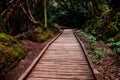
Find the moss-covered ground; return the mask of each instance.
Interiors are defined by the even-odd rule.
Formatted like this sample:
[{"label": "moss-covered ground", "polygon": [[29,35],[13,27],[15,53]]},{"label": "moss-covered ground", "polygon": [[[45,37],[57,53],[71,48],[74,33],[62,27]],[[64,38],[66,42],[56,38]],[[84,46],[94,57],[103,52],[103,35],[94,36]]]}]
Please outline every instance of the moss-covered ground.
[{"label": "moss-covered ground", "polygon": [[13,68],[17,63],[17,62],[25,56],[25,54],[24,50],[18,41],[13,38],[13,37],[8,35],[4,33],[0,33],[0,76],[2,76],[7,73],[7,72],[11,70],[11,68]]}]

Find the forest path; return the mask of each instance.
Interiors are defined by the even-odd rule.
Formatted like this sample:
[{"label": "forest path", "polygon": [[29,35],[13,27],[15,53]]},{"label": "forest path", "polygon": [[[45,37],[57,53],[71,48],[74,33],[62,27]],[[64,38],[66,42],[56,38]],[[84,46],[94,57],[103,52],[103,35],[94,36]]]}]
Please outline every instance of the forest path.
[{"label": "forest path", "polygon": [[33,69],[30,74],[29,74],[25,80],[95,80],[93,76],[92,72],[87,61],[83,51],[80,45],[77,40],[72,31],[72,29],[65,29],[59,38],[56,39],[48,48],[45,52],[41,59],[39,60],[37,64]]}]

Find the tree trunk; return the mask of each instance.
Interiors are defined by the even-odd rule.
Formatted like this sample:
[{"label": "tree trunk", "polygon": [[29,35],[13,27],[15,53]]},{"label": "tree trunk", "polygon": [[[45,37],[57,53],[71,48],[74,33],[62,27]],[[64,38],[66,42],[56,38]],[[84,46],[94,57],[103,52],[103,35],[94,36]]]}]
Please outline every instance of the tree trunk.
[{"label": "tree trunk", "polygon": [[44,0],[44,23],[45,29],[47,26],[47,9],[46,4],[46,0]]}]

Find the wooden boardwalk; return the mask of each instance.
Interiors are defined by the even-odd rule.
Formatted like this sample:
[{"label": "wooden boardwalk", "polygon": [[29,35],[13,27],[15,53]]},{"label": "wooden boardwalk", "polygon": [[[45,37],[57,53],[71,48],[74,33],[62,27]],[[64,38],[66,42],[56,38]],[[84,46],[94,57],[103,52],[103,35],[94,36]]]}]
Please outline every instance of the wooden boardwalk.
[{"label": "wooden boardwalk", "polygon": [[45,52],[43,56],[38,62],[37,64],[25,80],[94,80],[94,79],[91,69],[90,69],[87,61],[83,52],[83,51],[78,42],[73,34],[72,29],[65,29],[61,36],[52,43]]}]

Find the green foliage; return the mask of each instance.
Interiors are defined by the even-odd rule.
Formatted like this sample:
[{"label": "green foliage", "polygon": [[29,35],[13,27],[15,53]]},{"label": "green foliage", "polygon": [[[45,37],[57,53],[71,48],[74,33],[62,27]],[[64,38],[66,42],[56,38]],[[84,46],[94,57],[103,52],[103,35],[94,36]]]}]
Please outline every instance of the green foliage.
[{"label": "green foliage", "polygon": [[[103,27],[103,25],[104,23],[102,18],[100,17],[96,18],[97,20],[96,25],[96,29],[99,28]],[[95,26],[94,25],[94,27],[95,27]]]},{"label": "green foliage", "polygon": [[48,11],[48,22],[50,23],[54,22],[52,23],[58,23],[62,25],[73,26],[77,26],[75,27],[81,26],[81,23],[82,25],[85,21],[85,20],[87,16],[88,18],[89,12],[85,7],[82,7],[84,6],[79,3],[81,2],[70,0],[63,0],[59,1],[53,0],[49,3],[50,5]]},{"label": "green foliage", "polygon": [[107,38],[107,39],[112,37],[116,40],[114,41],[119,41],[120,39],[120,12],[117,12],[113,17],[109,23],[108,24],[106,28],[106,30],[104,34],[106,36],[105,39]]},{"label": "green foliage", "polygon": [[94,35],[97,33],[95,32],[97,31],[93,30],[90,32]]},{"label": "green foliage", "polygon": [[87,37],[87,34],[85,32],[81,31],[80,34],[83,36]]},{"label": "green foliage", "polygon": [[[96,44],[96,38],[95,37],[91,35],[87,35],[85,32],[81,31],[80,34],[83,36],[88,37],[88,41],[91,45],[95,46]],[[93,29],[93,35],[95,33]]]},{"label": "green foliage", "polygon": [[55,0],[51,0],[53,1],[50,1],[50,5],[55,8],[59,7],[58,6],[58,4]]},{"label": "green foliage", "polygon": [[[88,37],[88,41],[91,45],[95,46],[96,44],[96,38],[92,35],[88,35],[84,32],[82,31],[79,33],[83,36]],[[95,33],[94,29],[93,31],[93,35]]]},{"label": "green foliage", "polygon": [[89,56],[94,64],[98,65],[102,63],[97,60],[100,59],[104,58],[105,54],[104,56],[104,48],[97,48],[99,49],[92,50],[88,50]]},{"label": "green foliage", "polygon": [[97,17],[95,18],[94,18],[90,20],[86,21],[86,22],[83,26],[84,31],[87,33],[88,33],[88,32],[92,34],[93,35],[100,34],[102,34],[98,32],[101,32],[101,28],[102,29],[104,24],[103,19],[100,18],[102,17]]},{"label": "green foliage", "polygon": [[91,35],[91,36],[88,37],[88,40],[90,44],[94,46],[95,44],[96,46],[96,38],[95,37]]},{"label": "green foliage", "polygon": [[12,38],[8,38],[9,36],[4,33],[0,33],[0,41],[5,42],[11,41],[9,40]]},{"label": "green foliage", "polygon": [[110,38],[109,37],[108,42],[114,42],[115,41],[114,38]]},{"label": "green foliage", "polygon": [[116,48],[116,53],[120,54],[120,47],[118,48]]},{"label": "green foliage", "polygon": [[91,29],[90,30],[91,26],[91,20],[88,20],[88,22],[87,20],[83,26],[83,29],[85,33],[88,33]]},{"label": "green foliage", "polygon": [[89,11],[86,9],[81,5],[76,5],[75,7],[75,11],[81,14],[86,17],[88,17]]},{"label": "green foliage", "polygon": [[95,52],[95,54],[96,58],[100,59],[104,57],[104,48],[99,48],[101,49],[93,51]]},{"label": "green foliage", "polygon": [[51,15],[47,20],[48,24],[49,24],[53,23],[56,19],[56,16],[55,15]]},{"label": "green foliage", "polygon": [[19,60],[25,56],[24,50],[19,43],[20,42],[18,42],[12,37],[4,33],[0,33],[0,76],[6,74],[9,70],[10,72],[10,69],[16,65]]},{"label": "green foliage", "polygon": [[[93,35],[97,36],[97,38],[105,41],[109,42],[109,46],[113,49],[114,52],[119,54],[120,52],[120,41],[119,43],[120,39],[120,12],[118,11],[117,10],[115,14],[115,11],[113,15],[112,13],[112,15],[110,18],[110,14],[112,10],[110,7],[111,6],[107,3],[103,3],[105,4],[99,5],[99,9],[102,10],[102,14],[98,16],[96,16],[92,18],[87,21],[86,22],[83,27],[84,29],[84,31],[88,32]],[[96,39],[95,39],[91,37],[89,39],[90,44],[95,42]],[[97,53],[100,51],[96,52]],[[93,45],[95,45],[94,43]],[[99,35],[96,35],[97,34]]]},{"label": "green foliage", "polygon": [[111,9],[109,3],[105,2],[107,3],[105,3],[101,6],[98,7],[100,7],[102,11],[102,15],[107,15],[105,14],[111,13],[109,12],[113,9]]},{"label": "green foliage", "polygon": [[120,54],[120,41],[116,42],[113,40],[111,41],[110,41],[108,45],[112,48],[115,52],[116,53]]}]

